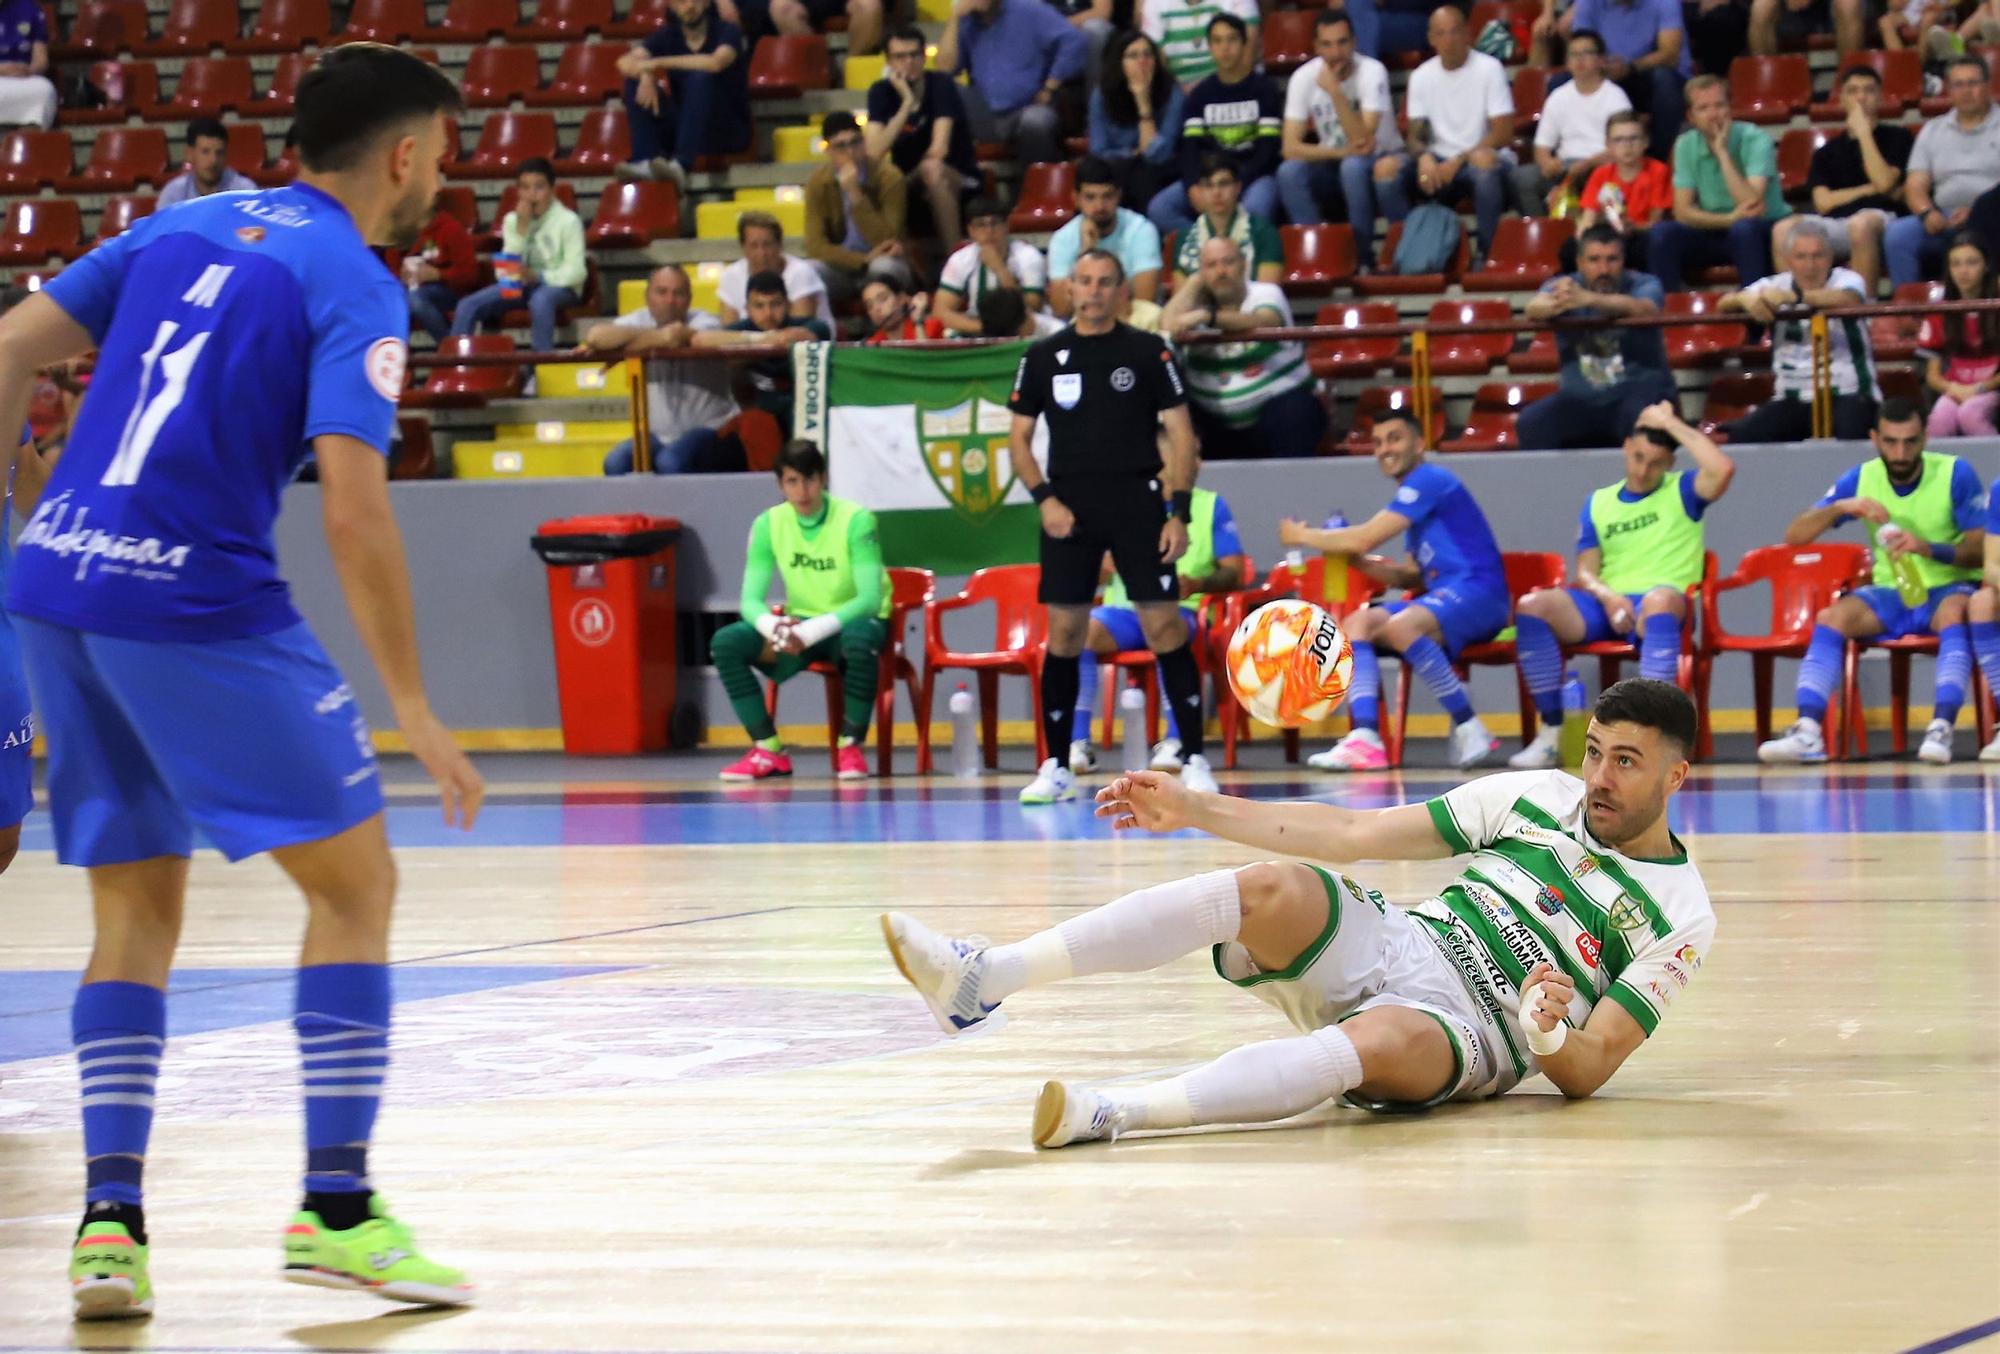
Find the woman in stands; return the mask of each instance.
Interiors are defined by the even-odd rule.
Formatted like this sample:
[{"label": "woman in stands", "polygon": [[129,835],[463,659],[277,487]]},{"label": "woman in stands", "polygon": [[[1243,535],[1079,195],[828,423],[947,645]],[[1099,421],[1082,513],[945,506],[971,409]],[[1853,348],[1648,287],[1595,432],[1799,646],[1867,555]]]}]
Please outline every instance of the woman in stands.
[{"label": "woman in stands", "polygon": [[[2000,310],[1936,314],[1924,320],[1918,346],[1927,359],[1927,384],[1937,396],[1926,423],[1930,439],[1995,435],[1996,412],[2000,412]],[[1995,270],[1983,246],[1974,235],[1962,234],[1949,247],[1945,286],[1946,300],[1970,300],[1996,297]]]},{"label": "woman in stands", "polygon": [[1098,85],[1089,98],[1088,135],[1090,153],[1111,163],[1118,176],[1122,200],[1143,206],[1156,192],[1178,179],[1176,144],[1182,119],[1183,92],[1169,73],[1157,43],[1143,33],[1128,31],[1115,34],[1106,45]]}]

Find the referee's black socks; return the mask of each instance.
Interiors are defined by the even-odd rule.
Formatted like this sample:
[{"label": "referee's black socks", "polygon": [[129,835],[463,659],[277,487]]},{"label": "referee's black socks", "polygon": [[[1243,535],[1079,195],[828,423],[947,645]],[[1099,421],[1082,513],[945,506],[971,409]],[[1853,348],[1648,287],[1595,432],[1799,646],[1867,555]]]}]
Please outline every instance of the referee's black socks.
[{"label": "referee's black socks", "polygon": [[1157,655],[1158,665],[1167,696],[1175,715],[1175,729],[1180,739],[1183,757],[1198,755],[1204,751],[1204,713],[1200,674],[1195,660],[1191,642],[1184,642],[1181,647]]},{"label": "referee's black socks", "polygon": [[1041,684],[1042,709],[1049,756],[1065,763],[1071,740],[1074,712],[1080,691],[1079,660],[1077,656],[1060,656],[1050,652],[1045,656]]}]

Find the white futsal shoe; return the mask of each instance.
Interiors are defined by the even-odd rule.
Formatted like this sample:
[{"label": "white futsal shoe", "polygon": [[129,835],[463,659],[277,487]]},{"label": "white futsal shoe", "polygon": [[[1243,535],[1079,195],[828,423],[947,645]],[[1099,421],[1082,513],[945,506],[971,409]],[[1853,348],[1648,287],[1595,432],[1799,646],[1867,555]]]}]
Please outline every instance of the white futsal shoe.
[{"label": "white futsal shoe", "polygon": [[1088,739],[1080,739],[1071,741],[1068,752],[1068,766],[1073,775],[1081,776],[1096,771],[1098,764],[1098,759],[1094,748]]},{"label": "white futsal shoe", "polygon": [[1978,756],[1978,760],[1985,763],[1991,763],[2000,762],[2000,731],[1996,731],[1994,738],[1985,746],[1981,750]]},{"label": "white futsal shoe", "polygon": [[1179,778],[1184,788],[1195,793],[1219,793],[1219,788],[1206,757],[1200,754],[1195,754],[1188,757],[1180,769]]},{"label": "white futsal shoe", "polygon": [[1555,769],[1560,765],[1560,728],[1552,728],[1544,725],[1531,742],[1509,758],[1507,763],[1510,768],[1524,770]]},{"label": "white futsal shoe", "polygon": [[1108,1098],[1086,1087],[1050,1080],[1044,1086],[1036,1103],[1032,1133],[1033,1144],[1038,1148],[1055,1149],[1079,1142],[1113,1140],[1127,1131],[1126,1116]]},{"label": "white futsal shoe", "polygon": [[1024,805],[1043,805],[1074,800],[1077,795],[1074,773],[1055,758],[1050,757],[1041,764],[1035,778],[1019,793],[1019,802]]},{"label": "white futsal shoe", "polygon": [[1801,717],[1783,735],[1760,744],[1757,750],[1758,761],[1767,764],[1823,763],[1828,755],[1821,726],[1818,721]]},{"label": "white futsal shoe", "polygon": [[1450,736],[1450,755],[1453,766],[1461,771],[1487,765],[1499,754],[1500,742],[1476,716],[1455,727]]},{"label": "white futsal shoe", "polygon": [[1953,758],[1953,725],[1941,719],[1933,719],[1928,726],[1922,743],[1916,755],[1923,762],[1938,765],[1948,765]]},{"label": "white futsal shoe", "polygon": [[1182,769],[1182,744],[1179,738],[1169,736],[1153,746],[1149,763],[1149,769],[1163,771],[1178,771]]},{"label": "white futsal shoe", "polygon": [[986,939],[977,936],[958,940],[932,931],[909,915],[893,911],[879,917],[886,944],[900,973],[919,992],[946,1035],[953,1036],[983,1024],[1000,1003],[984,1004],[979,999],[980,984],[986,968]]}]

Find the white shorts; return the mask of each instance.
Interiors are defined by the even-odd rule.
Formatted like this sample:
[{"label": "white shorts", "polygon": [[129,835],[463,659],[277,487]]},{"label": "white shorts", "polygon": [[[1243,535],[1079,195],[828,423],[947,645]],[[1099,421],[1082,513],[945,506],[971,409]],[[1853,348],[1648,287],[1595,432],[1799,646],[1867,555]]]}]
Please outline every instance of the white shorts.
[{"label": "white shorts", "polygon": [[1449,1100],[1486,1098],[1511,1089],[1521,1078],[1494,1013],[1485,1011],[1425,925],[1351,878],[1312,866],[1324,883],[1330,904],[1326,927],[1286,970],[1262,972],[1239,942],[1214,946],[1213,957],[1217,974],[1281,1011],[1299,1030],[1308,1032],[1338,1023],[1361,1011],[1390,1004],[1422,1011],[1438,1021],[1454,1050],[1457,1075],[1436,1095],[1424,1102],[1377,1102],[1349,1093],[1343,1101],[1358,1108],[1379,1111],[1419,1111]]}]

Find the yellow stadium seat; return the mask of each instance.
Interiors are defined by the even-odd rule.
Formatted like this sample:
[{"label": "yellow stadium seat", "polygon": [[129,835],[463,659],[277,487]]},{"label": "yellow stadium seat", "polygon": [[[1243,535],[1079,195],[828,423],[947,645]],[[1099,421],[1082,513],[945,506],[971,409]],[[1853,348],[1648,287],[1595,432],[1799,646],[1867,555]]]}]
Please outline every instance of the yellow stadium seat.
[{"label": "yellow stadium seat", "polygon": [[621,280],[618,286],[617,297],[617,313],[621,315],[629,313],[644,306],[647,286],[647,280],[643,278]]},{"label": "yellow stadium seat", "polygon": [[736,189],[733,194],[733,200],[741,204],[766,207],[778,201],[778,190],[774,187],[746,187]]},{"label": "yellow stadium seat", "polygon": [[874,84],[883,78],[885,59],[881,56],[858,56],[849,54],[845,60],[845,89],[852,91],[866,91]]},{"label": "yellow stadium seat", "polygon": [[802,201],[748,202],[719,202],[710,201],[696,204],[697,238],[708,240],[732,240],[736,238],[736,221],[745,210],[761,210],[775,216],[781,223],[787,237],[798,237],[804,234],[804,205]]},{"label": "yellow stadium seat", "polygon": [[[687,266],[692,290],[692,309],[717,312],[719,282],[725,264],[714,260]],[[627,314],[644,307],[647,281],[643,278],[621,280],[617,294],[617,314]]]},{"label": "yellow stadium seat", "polygon": [[941,23],[953,21],[955,9],[953,0],[916,0],[915,12],[918,22],[931,23]]},{"label": "yellow stadium seat", "polygon": [[781,163],[801,163],[815,161],[823,154],[824,146],[818,127],[814,125],[777,127],[773,133],[773,152],[775,161]]},{"label": "yellow stadium seat", "polygon": [[[607,370],[602,362],[540,364],[536,367],[538,396],[545,398],[625,398],[629,391],[629,375],[623,365],[614,365]],[[643,283],[638,305],[643,305]]]},{"label": "yellow stadium seat", "polygon": [[553,445],[571,442],[598,442],[613,443],[630,436],[630,424],[625,418],[603,420],[546,420],[536,423],[498,424],[493,430],[495,440],[504,443],[531,443],[539,445]]},{"label": "yellow stadium seat", "polygon": [[616,442],[603,440],[548,443],[498,440],[491,442],[457,442],[452,452],[456,478],[483,479],[570,478],[601,476],[604,456]]}]

